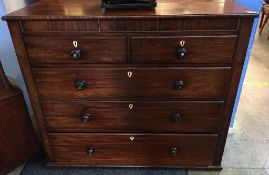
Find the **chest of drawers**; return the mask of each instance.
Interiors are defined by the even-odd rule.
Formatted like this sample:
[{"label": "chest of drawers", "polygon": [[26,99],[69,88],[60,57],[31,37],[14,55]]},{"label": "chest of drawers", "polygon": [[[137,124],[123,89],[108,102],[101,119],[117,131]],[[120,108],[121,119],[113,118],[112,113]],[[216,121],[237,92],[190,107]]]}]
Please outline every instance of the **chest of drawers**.
[{"label": "chest of drawers", "polygon": [[253,21],[257,14],[237,4],[232,0],[198,2],[193,0],[184,1],[166,0],[159,0],[156,10],[122,10],[105,11],[101,9],[99,1],[69,0],[43,0],[33,5],[3,17],[8,23],[18,58],[28,90],[49,164],[53,166],[145,166],[220,169],[222,156],[234,102],[247,48]]}]

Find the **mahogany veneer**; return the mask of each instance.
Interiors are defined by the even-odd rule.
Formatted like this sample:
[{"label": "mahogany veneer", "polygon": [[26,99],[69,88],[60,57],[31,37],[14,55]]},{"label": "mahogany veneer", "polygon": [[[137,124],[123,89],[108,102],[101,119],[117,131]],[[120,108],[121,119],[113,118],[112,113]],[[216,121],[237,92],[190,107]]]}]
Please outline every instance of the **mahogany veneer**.
[{"label": "mahogany veneer", "polygon": [[[169,100],[192,99],[210,99],[223,100],[225,95],[227,85],[231,69],[228,67],[216,67],[182,68],[155,68],[152,67],[148,68],[56,68],[33,68],[33,75],[35,79],[36,86],[39,93],[40,98],[53,98],[62,99],[64,98],[100,100],[111,100],[115,99],[119,100],[136,99],[155,99]],[[83,80],[87,86],[82,90],[77,90],[76,83]],[[180,89],[176,89],[176,83],[179,81],[184,81],[184,86]],[[132,77],[128,77],[129,70],[132,74]]]},{"label": "mahogany veneer", "polygon": [[41,147],[37,140],[26,105],[22,91],[11,81],[9,81],[5,74],[0,61],[0,121],[0,141],[1,139],[0,148],[0,175],[4,175],[13,170],[24,163],[30,158],[40,156],[41,152]]},{"label": "mahogany veneer", "polygon": [[[153,101],[109,101],[101,102],[83,101],[64,102],[62,101],[46,101],[42,103],[44,113],[50,132],[57,132],[107,132],[113,133],[124,132],[153,132],[160,133],[164,132],[175,133],[194,133],[216,133],[218,129],[223,107],[223,101],[207,102],[159,101],[151,102]],[[128,106],[131,103],[135,106],[130,113]]]},{"label": "mahogany veneer", "polygon": [[101,10],[99,0],[42,0],[30,6],[3,17],[7,21],[32,103],[50,166],[134,166],[183,167],[221,169],[221,161],[235,99],[254,18],[258,15],[231,0],[205,0],[201,1],[189,0],[158,0],[158,7],[154,10]]},{"label": "mahogany veneer", "polygon": [[[77,63],[126,63],[127,59],[126,46],[126,38],[124,37],[78,37],[73,38],[61,37],[25,37],[24,40],[27,46],[28,54],[30,60],[32,64],[53,63],[57,63],[61,64],[66,63],[74,63],[74,59],[70,59],[70,51],[74,49],[73,42],[75,40],[79,43],[78,46],[81,51],[81,59],[77,59]],[[52,54],[57,52],[57,55]]]},{"label": "mahogany veneer", "polygon": [[[232,36],[169,36],[147,37],[148,36],[140,37],[132,37],[131,40],[132,51],[131,55],[133,63],[172,63],[176,64],[183,63],[232,63],[233,59],[233,54],[236,42],[237,36],[236,35]],[[179,46],[179,41],[184,40],[186,43],[184,47],[188,50],[188,54],[182,60],[175,59],[177,50]],[[152,50],[154,50],[154,52],[149,51]]]},{"label": "mahogany veneer", "polygon": [[[156,166],[160,165],[165,166],[188,165],[209,165],[212,161],[217,138],[215,135],[198,135],[158,134],[160,135],[152,134],[77,134],[64,134],[60,133],[58,134],[51,134],[51,141],[55,156],[56,162],[60,164],[87,165],[87,164],[98,165],[110,164],[111,165],[131,165]],[[84,154],[88,147],[88,152],[91,147],[94,151],[92,155]],[[171,156],[170,151],[172,148],[176,148],[176,152]],[[130,137],[134,137],[134,140],[130,141]],[[176,157],[180,155],[180,159]]]}]

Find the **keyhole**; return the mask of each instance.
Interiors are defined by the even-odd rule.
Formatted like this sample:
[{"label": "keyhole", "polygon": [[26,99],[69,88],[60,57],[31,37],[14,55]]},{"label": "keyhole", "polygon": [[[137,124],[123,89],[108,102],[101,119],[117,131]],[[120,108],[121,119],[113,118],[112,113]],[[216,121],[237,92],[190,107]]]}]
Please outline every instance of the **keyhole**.
[{"label": "keyhole", "polygon": [[131,110],[133,108],[133,104],[129,104],[129,109]]},{"label": "keyhole", "polygon": [[180,41],[180,46],[183,47],[184,47],[185,43],[187,43],[183,40]]},{"label": "keyhole", "polygon": [[77,41],[73,41],[73,45],[76,49],[78,46],[78,42]]},{"label": "keyhole", "polygon": [[134,141],[135,137],[134,139],[134,136],[130,136],[130,140],[133,141]]},{"label": "keyhole", "polygon": [[130,70],[127,74],[130,79],[132,76],[132,72]]}]

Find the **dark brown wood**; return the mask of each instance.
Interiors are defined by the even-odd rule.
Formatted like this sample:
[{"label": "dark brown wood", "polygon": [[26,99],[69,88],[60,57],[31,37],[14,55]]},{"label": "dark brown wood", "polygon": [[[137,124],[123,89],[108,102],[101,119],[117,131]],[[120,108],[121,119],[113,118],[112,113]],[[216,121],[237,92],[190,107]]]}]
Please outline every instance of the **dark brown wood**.
[{"label": "dark brown wood", "polygon": [[0,100],[0,111],[1,115],[0,120],[1,118],[0,127],[0,138],[1,142],[0,147],[0,174],[4,174],[12,170],[21,165],[28,159],[34,156],[38,156],[41,150],[36,137],[34,133],[33,127],[24,101],[23,94],[17,91],[13,91],[12,96],[6,97]]},{"label": "dark brown wood", "polygon": [[238,29],[239,23],[239,19],[237,18],[211,18],[213,19],[207,18],[201,18],[203,19],[197,18],[193,18],[191,19],[166,19],[162,19],[158,21],[158,30],[161,31],[173,31],[192,30],[196,30],[200,31],[207,30],[213,31],[216,30],[224,30],[237,31]]},{"label": "dark brown wood", "polygon": [[[51,134],[52,146],[55,153],[56,161],[58,163],[65,164],[67,163],[83,165],[107,165],[146,165],[150,166],[155,165],[195,165],[200,166],[207,165],[211,165],[212,161],[215,144],[217,139],[216,135],[174,135],[164,134],[160,135],[150,134],[116,134],[118,135],[110,134]],[[86,153],[89,146],[94,147],[94,153],[91,157]],[[175,156],[172,156],[170,150],[172,148],[177,148],[179,153]]]},{"label": "dark brown wood", "polygon": [[[0,147],[0,174],[5,174],[10,171],[14,169],[18,166],[22,164],[28,159],[32,157],[40,154],[41,150],[36,138],[31,121],[24,99],[22,92],[16,87],[12,86],[8,84],[9,88],[8,89],[0,85],[0,121],[0,138],[1,142]],[[4,73],[0,70],[1,77],[5,77]],[[0,84],[2,82],[0,79]]]},{"label": "dark brown wood", "polygon": [[220,128],[219,129],[219,136],[214,159],[213,165],[219,165],[221,164],[222,156],[223,154],[226,141],[232,114],[234,106],[235,99],[236,97],[243,66],[245,59],[246,53],[248,46],[249,40],[251,33],[252,29],[253,21],[252,19],[242,19],[241,22],[240,32],[240,36],[238,39],[237,47],[235,53],[234,58],[236,58],[233,63],[232,71],[232,75],[230,78],[230,88],[229,86],[225,107],[223,112],[224,116],[222,120],[222,124]]},{"label": "dark brown wood", "polygon": [[0,63],[0,91],[8,91],[10,88],[7,78],[5,75],[1,62]]},{"label": "dark brown wood", "polygon": [[[182,36],[175,36],[169,37],[165,36],[151,37],[143,36],[145,37],[132,37],[131,44],[132,42],[132,62],[135,63],[191,63],[232,63],[233,54],[237,36]],[[181,48],[184,48],[188,51],[187,55],[182,58],[178,58],[176,52]],[[183,47],[180,44],[181,41],[186,41]]]},{"label": "dark brown wood", "polygon": [[81,168],[82,167],[89,168],[93,167],[94,168],[101,168],[105,167],[110,168],[124,168],[128,167],[133,168],[162,168],[166,169],[170,168],[177,169],[183,169],[187,171],[192,169],[196,171],[210,171],[208,172],[215,171],[220,171],[224,168],[220,166],[206,166],[186,165],[148,165],[133,165],[129,166],[125,165],[88,165],[80,165],[72,164],[74,165],[69,164],[65,164],[53,162],[48,162],[46,166],[48,168],[53,168],[66,167],[64,168],[73,167]]},{"label": "dark brown wood", "polygon": [[[180,31],[184,30],[189,31],[195,30],[200,31],[208,31],[206,30],[215,31],[237,31],[239,24],[239,18],[230,19],[222,18],[203,19],[197,17],[190,19],[174,19],[164,20],[162,19],[158,20],[150,19],[142,20],[134,19],[130,20],[126,19],[118,20],[100,20],[100,23],[96,20],[64,21],[63,20],[49,21],[40,20],[34,21],[22,21],[22,27],[24,32],[33,32],[56,31],[92,31],[128,31]],[[224,23],[218,23],[221,19]]]},{"label": "dark brown wood", "polygon": [[[150,99],[158,100],[165,99],[169,100],[196,99],[200,99],[223,100],[226,94],[227,85],[230,74],[230,67],[208,68],[156,68],[150,67],[152,68],[114,68],[93,68],[89,69],[85,68],[72,69],[59,68],[55,69],[51,68],[44,68],[33,69],[36,84],[38,91],[40,97],[53,99],[58,98],[73,98],[97,100],[113,100],[136,99],[141,99],[145,100]],[[80,80],[84,80],[87,85],[84,90],[77,90],[75,84]],[[176,82],[182,80],[185,84],[183,88],[179,90],[176,89]],[[132,77],[128,77],[128,72],[131,72]]]},{"label": "dark brown wood", "polygon": [[[171,19],[167,20],[147,19],[148,20],[137,19],[127,20],[129,19],[121,20],[100,20],[100,23],[96,20],[66,21],[61,20],[49,21],[40,20],[34,21],[22,21],[22,27],[24,32],[32,32],[55,31],[92,31],[90,32],[97,31],[133,31],[184,31],[208,31],[206,30],[215,31],[237,31],[239,24],[239,19],[237,18],[232,19],[222,18],[202,19],[197,17],[190,19]],[[222,23],[218,23],[221,19]]]},{"label": "dark brown wood", "polygon": [[153,31],[157,30],[157,20],[100,20],[100,31]]},{"label": "dark brown wood", "polygon": [[[35,4],[3,17],[8,23],[39,127],[44,147],[48,156],[49,165],[54,166],[149,166],[168,167],[221,169],[221,160],[224,148],[235,98],[246,52],[253,20],[257,14],[231,0],[205,0],[201,1],[187,0],[158,0],[158,8],[151,10],[111,10],[107,11],[100,9],[100,0],[41,0]],[[78,41],[78,47],[74,48],[73,41]],[[184,46],[180,46],[180,41],[185,41]],[[135,137],[135,141],[130,141],[131,136]],[[93,158],[88,156],[94,152]]]},{"label": "dark brown wood", "polygon": [[[73,37],[122,37],[143,36],[157,36],[155,37],[162,36],[171,36],[169,37],[176,36],[220,36],[233,35],[237,35],[239,31],[207,31],[191,30],[189,31],[184,30],[180,31],[142,31],[133,32],[129,31],[121,32],[104,32],[78,31],[69,32],[67,31],[54,31],[34,32],[29,32],[25,31],[23,32],[24,36],[28,36],[33,37],[31,36],[37,37],[41,35],[43,36],[41,37],[56,37],[54,36],[68,37],[72,36]],[[72,33],[72,35],[69,34]]]},{"label": "dark brown wood", "polygon": [[81,21],[25,21],[21,23],[23,30],[24,31],[31,32],[36,31],[34,32],[51,31],[98,31],[98,21],[96,20],[85,20]]},{"label": "dark brown wood", "polygon": [[205,0],[201,1],[189,0],[180,1],[176,0],[158,0],[157,8],[150,10],[146,9],[136,10],[110,10],[106,11],[100,8],[100,0],[93,0],[89,1],[81,0],[47,0],[38,2],[33,5],[12,13],[7,16],[3,17],[3,19],[8,20],[19,20],[17,19],[26,20],[65,20],[98,19],[116,19],[120,18],[131,19],[159,18],[157,19],[166,18],[176,18],[197,17],[201,18],[214,17],[230,17],[234,18],[241,17],[255,17],[259,14],[250,10],[239,4],[234,0]]},{"label": "dark brown wood", "polygon": [[[87,101],[83,102],[73,101],[69,102],[57,101],[44,101],[42,104],[48,126],[51,132],[111,132],[115,133],[120,132],[145,132],[166,133],[168,132],[173,133],[216,133],[219,127],[222,112],[223,102],[159,102],[143,101],[139,102],[135,101],[121,102],[95,102]],[[86,114],[90,114],[90,119],[87,121],[83,121],[81,117]],[[175,122],[175,114],[179,114],[182,120]],[[130,104],[134,106],[131,110],[129,107]]]},{"label": "dark brown wood", "polygon": [[51,151],[51,149],[48,138],[48,134],[46,130],[44,118],[42,112],[41,105],[40,107],[39,99],[36,88],[34,80],[32,75],[32,71],[28,58],[27,52],[24,44],[23,37],[21,31],[21,27],[19,22],[17,21],[12,21],[8,23],[8,24],[11,35],[18,59],[26,84],[27,89],[31,102],[39,130],[39,133],[43,142],[44,148],[46,152],[49,159],[53,161],[53,154]]},{"label": "dark brown wood", "polygon": [[[126,38],[122,37],[96,37],[84,38],[78,37],[25,37],[24,39],[28,51],[28,55],[31,63],[35,64],[48,63],[71,63],[75,64],[84,63],[127,63],[126,42]],[[72,50],[80,50],[80,58],[76,59],[73,59],[70,54]],[[72,44],[75,40],[77,43],[77,48]]]}]

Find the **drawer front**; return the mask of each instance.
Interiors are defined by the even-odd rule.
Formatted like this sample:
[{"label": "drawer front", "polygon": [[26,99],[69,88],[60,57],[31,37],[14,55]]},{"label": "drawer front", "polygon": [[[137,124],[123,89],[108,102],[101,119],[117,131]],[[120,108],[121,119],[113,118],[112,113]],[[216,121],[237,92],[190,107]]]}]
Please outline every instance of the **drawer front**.
[{"label": "drawer front", "polygon": [[160,100],[177,99],[223,99],[226,93],[227,86],[230,73],[230,68],[132,68],[130,69],[122,68],[44,68],[34,69],[34,76],[39,95],[44,98],[73,98],[97,100],[111,99],[115,100],[120,99],[126,100],[131,99],[156,99]]},{"label": "drawer front", "polygon": [[132,101],[126,102],[88,102],[86,101],[82,102],[74,101],[68,102],[46,101],[42,103],[44,114],[46,118],[47,124],[51,132],[143,132],[160,132],[168,133],[166,132],[197,133],[216,133],[218,128],[223,106],[223,103],[203,102],[149,102],[151,101],[143,102]]},{"label": "drawer front", "polygon": [[70,20],[53,20],[47,21],[41,20],[38,20],[34,21],[21,21],[21,25],[24,32],[42,32],[51,31],[55,32],[72,31],[98,31],[98,20],[78,20],[74,21]]},{"label": "drawer front", "polygon": [[180,19],[159,19],[158,22],[158,30],[161,31],[237,31],[239,27],[239,19],[237,18],[185,18],[187,19],[182,18]]},{"label": "drawer front", "polygon": [[113,32],[117,32],[122,31],[120,32],[129,31],[156,31],[157,27],[157,20],[143,19],[144,20],[139,19],[135,19],[129,20],[130,19],[120,20],[106,20],[102,19],[104,20],[100,20],[100,31],[108,32],[107,31]]},{"label": "drawer front", "polygon": [[73,31],[91,32],[122,31],[120,32],[129,31],[237,31],[239,24],[239,19],[235,18],[185,18],[187,19],[182,18],[178,19],[131,19],[107,19],[95,20],[49,20],[21,21],[21,26],[24,32],[47,32],[54,31],[52,32]]},{"label": "drawer front", "polygon": [[202,63],[200,64],[209,63],[232,63],[234,50],[236,42],[236,36],[179,36],[173,37],[132,37],[131,44],[132,42],[132,62],[135,63]]},{"label": "drawer front", "polygon": [[166,134],[158,135],[150,134],[146,135],[140,134],[95,134],[51,134],[50,140],[55,157],[56,163],[71,165],[118,165],[163,166],[178,166],[183,165],[196,166],[210,166],[212,163],[212,159],[217,137],[214,135],[170,135]]},{"label": "drawer front", "polygon": [[86,37],[82,38],[78,37],[74,38],[54,37],[25,37],[24,39],[26,43],[29,58],[31,63],[37,64],[40,63],[126,63],[127,59],[126,48],[126,38],[122,37]]}]

